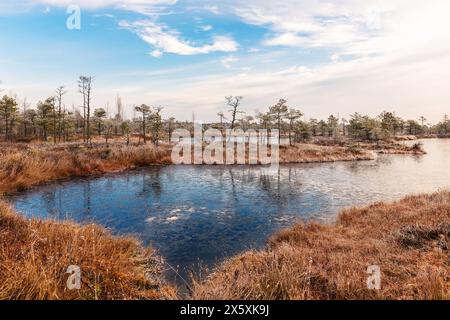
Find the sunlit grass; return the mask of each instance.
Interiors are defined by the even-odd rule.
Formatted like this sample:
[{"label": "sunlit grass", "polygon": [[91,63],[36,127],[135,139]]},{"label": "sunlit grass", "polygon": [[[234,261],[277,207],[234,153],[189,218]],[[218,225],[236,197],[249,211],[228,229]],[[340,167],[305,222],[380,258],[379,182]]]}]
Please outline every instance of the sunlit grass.
[{"label": "sunlit grass", "polygon": [[[341,213],[335,225],[325,225],[313,223],[301,224],[280,232],[271,238],[270,244],[266,250],[246,252],[236,257],[230,258],[214,270],[207,279],[198,279],[194,281],[193,299],[450,299],[450,260],[449,256],[450,236],[450,192],[443,191],[430,195],[411,196],[391,204],[379,203],[363,208],[356,208],[345,210]],[[381,291],[369,290],[366,284],[368,276],[366,268],[371,265],[379,265],[382,272],[382,282]]]},{"label": "sunlit grass", "polygon": [[158,164],[171,164],[170,147],[166,145],[156,147],[152,145],[128,146],[124,144],[98,145],[89,146],[82,144],[64,144],[55,146],[46,144],[2,144],[0,148],[0,192],[8,192],[25,189],[54,180],[82,176],[96,175],[111,172],[117,172],[142,166]]},{"label": "sunlit grass", "polygon": [[[28,220],[16,214],[5,203],[0,203],[0,299],[24,299],[28,300],[59,299],[167,299],[176,297],[175,290],[161,282],[161,263],[152,249],[143,248],[134,238],[114,237],[103,228],[93,225],[82,226],[68,222]],[[67,268],[72,265],[80,266],[82,283],[80,290],[68,290],[66,284],[68,277]]]}]

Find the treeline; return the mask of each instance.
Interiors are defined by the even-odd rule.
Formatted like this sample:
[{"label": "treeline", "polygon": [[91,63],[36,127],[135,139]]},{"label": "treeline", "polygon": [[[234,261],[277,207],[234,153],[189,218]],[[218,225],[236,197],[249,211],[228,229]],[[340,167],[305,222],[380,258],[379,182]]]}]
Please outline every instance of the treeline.
[{"label": "treeline", "polygon": [[[79,108],[72,107],[69,111],[64,102],[66,92],[64,85],[57,88],[54,95],[31,106],[24,100],[20,106],[17,97],[5,94],[0,100],[0,133],[4,141],[27,142],[35,140],[50,141],[56,144],[71,141],[83,141],[91,144],[93,137],[104,139],[106,143],[113,138],[124,138],[128,145],[133,135],[140,144],[149,141],[157,145],[161,141],[169,141],[172,132],[178,128],[193,130],[193,121],[178,121],[174,118],[162,119],[162,107],[151,107],[145,104],[134,106],[134,117],[130,119],[123,119],[123,106],[120,96],[116,98],[115,112],[110,116],[105,108],[92,107],[93,77],[79,76],[78,86],[82,104]],[[244,97],[230,96],[225,99],[228,110],[218,113],[218,121],[207,125],[223,130],[240,128],[244,130],[253,129],[279,129],[281,136],[288,137],[291,143],[304,141],[316,137],[328,137],[332,138],[343,137],[359,140],[376,140],[387,139],[400,135],[431,135],[450,136],[450,121],[447,115],[437,125],[431,125],[424,116],[414,120],[405,120],[399,117],[393,112],[384,112],[376,117],[356,113],[344,119],[336,115],[330,115],[326,120],[306,119],[300,109],[289,107],[287,100],[282,99],[268,108],[266,112],[258,112],[253,115],[248,115],[240,109]]]},{"label": "treeline", "polygon": [[[0,100],[0,133],[4,141],[19,142],[29,142],[34,140],[51,141],[55,144],[65,142],[82,140],[87,143],[91,143],[93,138],[102,138],[107,143],[110,138],[125,137],[128,144],[132,135],[137,135],[140,143],[141,139],[146,144],[148,135],[150,135],[153,143],[157,144],[162,139],[168,139],[173,118],[163,121],[161,114],[162,108],[154,108],[144,105],[134,107],[135,113],[139,115],[130,120],[124,119],[122,101],[118,95],[116,102],[116,110],[113,116],[109,115],[105,108],[93,108],[92,103],[93,85],[94,77],[80,76],[78,80],[79,92],[82,98],[82,105],[78,108],[72,106],[69,110],[64,103],[64,97],[67,92],[64,86],[57,87],[54,95],[42,101],[38,102],[36,106],[30,106],[25,99],[20,106],[17,97],[9,95],[3,95]],[[169,124],[169,131],[165,136],[163,125]]]},{"label": "treeline", "polygon": [[[245,130],[250,129],[271,129],[275,128],[279,130],[281,134],[289,138],[290,143],[303,141],[315,137],[329,137],[334,138],[341,137],[345,137],[357,140],[367,140],[374,141],[388,139],[401,135],[416,135],[423,136],[427,135],[450,136],[450,121],[447,115],[444,115],[443,120],[435,125],[430,124],[425,117],[421,117],[417,120],[406,120],[399,117],[393,112],[384,111],[379,116],[375,117],[354,113],[347,118],[339,117],[339,115],[331,115],[325,120],[320,120],[312,118],[308,120],[303,119],[304,115],[301,111],[296,108],[289,107],[285,99],[281,99],[275,104],[269,107],[267,112],[262,113],[260,112],[253,116],[245,114],[240,108],[243,97],[226,97],[227,105],[232,108],[228,111],[230,115],[230,123],[223,122],[228,119],[223,111],[218,113],[219,121],[216,125],[219,127],[227,127],[234,128],[238,126]],[[241,114],[240,120],[236,121],[236,114]]]}]

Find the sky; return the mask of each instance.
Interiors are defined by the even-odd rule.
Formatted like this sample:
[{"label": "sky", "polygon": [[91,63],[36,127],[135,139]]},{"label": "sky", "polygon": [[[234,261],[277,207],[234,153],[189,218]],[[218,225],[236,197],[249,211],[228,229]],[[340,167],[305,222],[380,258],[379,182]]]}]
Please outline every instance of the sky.
[{"label": "sky", "polygon": [[[31,106],[53,94],[58,86],[66,85],[68,92],[64,100],[67,109],[78,108],[83,100],[77,89],[77,80],[80,75],[94,75],[93,106],[106,108],[113,115],[117,94],[122,98],[127,118],[133,116],[133,105],[144,104],[164,107],[163,116],[187,120],[194,115],[197,120],[216,121],[218,112],[228,112],[224,96],[243,96],[242,109],[251,115],[256,111],[265,111],[280,98],[287,98],[289,106],[302,110],[306,118],[325,118],[332,114],[345,117],[354,112],[375,115],[389,109],[406,118],[417,119],[423,115],[431,122],[439,121],[445,113],[450,113],[450,0],[337,0],[333,1],[313,0],[219,0],[215,1],[191,0],[1,0],[0,5],[0,89],[5,93],[15,94],[21,103],[25,98]],[[76,19],[73,5],[80,7],[80,28],[68,28]]]}]

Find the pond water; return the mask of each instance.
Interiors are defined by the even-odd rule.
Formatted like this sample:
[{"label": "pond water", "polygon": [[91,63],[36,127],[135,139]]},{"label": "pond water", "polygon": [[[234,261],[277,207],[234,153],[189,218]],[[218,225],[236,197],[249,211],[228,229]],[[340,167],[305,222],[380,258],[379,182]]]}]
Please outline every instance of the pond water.
[{"label": "pond water", "polygon": [[264,176],[259,167],[241,166],[176,166],[154,167],[91,179],[80,179],[55,183],[10,197],[15,209],[27,216],[54,219],[68,219],[80,222],[96,222],[109,228],[116,234],[134,234],[146,244],[156,247],[162,256],[184,276],[188,270],[196,270],[199,265],[210,266],[224,258],[249,248],[263,247],[268,237],[281,228],[287,227],[299,220],[311,220],[332,221],[341,208],[356,205],[362,205],[381,200],[394,200],[413,193],[433,192],[450,186],[450,140],[423,140],[428,155],[422,156],[400,155],[384,155],[373,161],[282,165],[278,175]]}]

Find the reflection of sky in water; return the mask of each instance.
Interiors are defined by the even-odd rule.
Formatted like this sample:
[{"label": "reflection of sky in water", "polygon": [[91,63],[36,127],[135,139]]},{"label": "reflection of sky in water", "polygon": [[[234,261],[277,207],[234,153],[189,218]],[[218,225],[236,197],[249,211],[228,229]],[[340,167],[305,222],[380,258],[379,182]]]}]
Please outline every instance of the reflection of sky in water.
[{"label": "reflection of sky in water", "polygon": [[411,193],[432,192],[440,188],[450,186],[450,140],[429,140],[424,142],[428,155],[422,157],[406,156],[381,156],[375,161],[344,163],[289,165],[281,166],[279,176],[263,176],[258,167],[180,166],[157,167],[94,179],[55,183],[11,198],[18,210],[29,216],[72,219],[78,221],[94,221],[102,224],[120,234],[135,234],[147,244],[153,244],[172,265],[179,265],[183,268],[195,265],[199,262],[209,264],[245,249],[264,245],[267,237],[280,228],[288,226],[299,219],[332,220],[339,209],[352,205],[365,204],[375,201],[396,199]]}]

